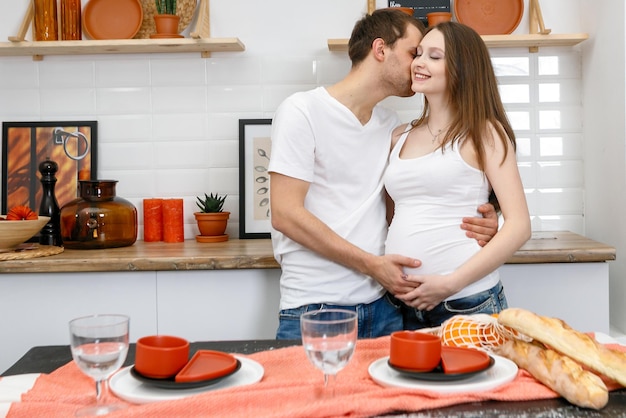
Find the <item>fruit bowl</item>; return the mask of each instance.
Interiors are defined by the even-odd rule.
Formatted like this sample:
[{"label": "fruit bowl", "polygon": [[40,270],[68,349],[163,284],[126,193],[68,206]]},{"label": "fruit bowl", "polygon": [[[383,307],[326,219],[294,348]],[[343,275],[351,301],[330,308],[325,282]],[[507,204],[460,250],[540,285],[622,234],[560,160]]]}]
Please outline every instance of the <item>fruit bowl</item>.
[{"label": "fruit bowl", "polygon": [[[49,217],[44,216],[40,216],[35,220],[0,220],[0,252],[12,251],[16,247],[32,237],[41,230],[50,219]],[[6,216],[0,215],[3,219]]]}]

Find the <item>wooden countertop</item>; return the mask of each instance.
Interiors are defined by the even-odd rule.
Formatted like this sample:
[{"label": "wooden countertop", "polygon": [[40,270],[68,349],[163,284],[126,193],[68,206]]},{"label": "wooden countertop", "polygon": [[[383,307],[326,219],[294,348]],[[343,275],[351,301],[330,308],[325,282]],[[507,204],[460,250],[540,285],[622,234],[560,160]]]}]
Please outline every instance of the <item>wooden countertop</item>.
[{"label": "wooden countertop", "polygon": [[[146,271],[206,270],[229,269],[274,269],[280,267],[273,256],[271,241],[267,239],[250,239],[246,240],[232,239],[222,243],[198,243],[194,240],[189,240],[182,243],[147,243],[140,241],[129,247],[95,250],[66,250],[59,254],[46,257],[0,261],[0,273],[88,272]],[[538,232],[530,239],[507,263],[542,263],[601,262],[615,259],[615,249],[609,246],[570,232]]]}]

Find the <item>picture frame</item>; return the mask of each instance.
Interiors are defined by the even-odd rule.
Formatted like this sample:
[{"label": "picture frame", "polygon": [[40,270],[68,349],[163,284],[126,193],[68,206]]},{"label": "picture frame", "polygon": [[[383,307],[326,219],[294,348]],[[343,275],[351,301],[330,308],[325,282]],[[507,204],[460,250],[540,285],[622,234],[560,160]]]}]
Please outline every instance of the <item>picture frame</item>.
[{"label": "picture frame", "polygon": [[78,197],[78,180],[90,180],[97,177],[97,121],[41,121],[36,122],[2,122],[2,214],[16,206],[24,205],[39,213],[43,191],[40,179],[39,164],[48,159],[58,164],[58,171],[54,174],[57,180],[55,187],[55,195],[59,208]]},{"label": "picture frame", "polygon": [[271,142],[271,129],[272,119],[239,119],[239,179],[240,197],[239,202],[240,216],[239,239],[260,238],[270,238],[271,227],[269,197],[269,176],[267,170],[270,158]]}]

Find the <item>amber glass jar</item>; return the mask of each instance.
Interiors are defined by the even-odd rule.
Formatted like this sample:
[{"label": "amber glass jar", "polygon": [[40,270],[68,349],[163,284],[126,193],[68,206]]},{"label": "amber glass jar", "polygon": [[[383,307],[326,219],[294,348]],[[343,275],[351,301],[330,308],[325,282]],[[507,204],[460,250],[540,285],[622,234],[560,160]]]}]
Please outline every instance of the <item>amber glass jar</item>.
[{"label": "amber glass jar", "polygon": [[57,8],[57,0],[34,0],[34,25],[35,41],[41,41],[58,40],[58,31]]},{"label": "amber glass jar", "polygon": [[82,40],[81,12],[81,0],[61,0],[61,40]]},{"label": "amber glass jar", "polygon": [[79,185],[80,198],[73,200],[61,208],[61,237],[64,247],[71,249],[97,249],[129,246],[135,242],[137,237],[137,211],[134,205],[125,199],[116,196],[116,180],[80,180]]}]

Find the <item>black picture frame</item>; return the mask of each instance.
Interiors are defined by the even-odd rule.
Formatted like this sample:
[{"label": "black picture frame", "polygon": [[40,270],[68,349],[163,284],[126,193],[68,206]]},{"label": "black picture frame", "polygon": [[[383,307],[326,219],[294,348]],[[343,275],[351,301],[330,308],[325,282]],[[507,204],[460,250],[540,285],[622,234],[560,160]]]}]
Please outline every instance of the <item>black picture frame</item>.
[{"label": "black picture frame", "polygon": [[408,7],[414,9],[413,16],[418,19],[421,20],[426,28],[428,25],[427,14],[434,12],[451,12],[451,0],[388,0],[388,7]]},{"label": "black picture frame", "polygon": [[29,206],[34,212],[39,212],[42,194],[39,169],[39,164],[48,159],[57,163],[59,168],[56,174],[55,196],[60,207],[78,197],[78,180],[91,180],[97,178],[97,121],[38,121],[34,122],[2,122],[2,214],[16,206],[23,205]]},{"label": "black picture frame", "polygon": [[239,200],[240,218],[239,239],[262,238],[270,238],[271,224],[269,210],[269,177],[267,169],[269,163],[271,144],[271,129],[272,119],[239,119],[239,189],[240,195]]}]

